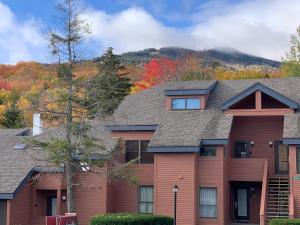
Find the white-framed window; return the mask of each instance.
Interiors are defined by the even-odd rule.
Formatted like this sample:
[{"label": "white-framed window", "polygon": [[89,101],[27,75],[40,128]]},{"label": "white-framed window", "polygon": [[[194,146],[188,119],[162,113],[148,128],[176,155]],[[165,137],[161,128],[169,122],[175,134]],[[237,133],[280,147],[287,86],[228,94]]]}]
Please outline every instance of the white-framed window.
[{"label": "white-framed window", "polygon": [[138,203],[139,213],[149,213],[149,214],[153,213],[153,186],[139,186],[139,199]]},{"label": "white-framed window", "polygon": [[171,101],[171,109],[174,110],[196,110],[201,108],[201,105],[200,98],[172,98]]},{"label": "white-framed window", "polygon": [[199,190],[199,216],[202,218],[217,218],[217,188],[213,187],[200,187]]}]

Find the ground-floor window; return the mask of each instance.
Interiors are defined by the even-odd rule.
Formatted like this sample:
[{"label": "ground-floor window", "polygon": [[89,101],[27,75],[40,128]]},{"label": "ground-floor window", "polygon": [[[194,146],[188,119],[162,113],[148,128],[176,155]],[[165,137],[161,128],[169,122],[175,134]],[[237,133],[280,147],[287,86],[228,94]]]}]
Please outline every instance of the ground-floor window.
[{"label": "ground-floor window", "polygon": [[297,166],[297,173],[300,173],[300,147],[297,148],[296,156],[297,164],[296,162]]},{"label": "ground-floor window", "polygon": [[138,201],[139,207],[139,213],[153,213],[153,186],[139,186],[139,203]]},{"label": "ground-floor window", "polygon": [[200,217],[205,218],[216,218],[217,216],[217,188],[213,187],[200,187],[199,200],[199,213]]}]

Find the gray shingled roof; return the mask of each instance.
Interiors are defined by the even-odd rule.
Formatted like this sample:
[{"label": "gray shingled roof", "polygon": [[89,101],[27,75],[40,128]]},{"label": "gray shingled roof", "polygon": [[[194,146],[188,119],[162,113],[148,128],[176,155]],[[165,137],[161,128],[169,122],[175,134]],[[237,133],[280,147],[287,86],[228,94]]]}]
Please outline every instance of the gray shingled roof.
[{"label": "gray shingled roof", "polygon": [[[221,109],[222,103],[238,94],[255,83],[259,82],[296,102],[300,103],[300,78],[287,78],[285,79],[266,79],[240,80],[218,81],[216,88],[211,92],[208,102],[206,110],[192,111],[168,111],[166,108],[166,97],[163,90],[192,89],[205,89],[212,85],[214,81],[202,81],[172,82],[154,87],[134,95],[127,96],[116,111],[111,121],[95,122],[91,123],[93,127],[93,133],[102,140],[103,145],[109,150],[114,148],[116,142],[105,129],[105,125],[158,125],[149,146],[198,146],[203,139],[227,139],[231,128],[232,116],[224,115]],[[14,145],[22,141],[22,137],[14,136],[23,130],[0,130],[0,193],[13,193],[33,167],[48,168],[49,164],[40,160],[36,160],[36,155],[41,156],[39,151],[33,149],[17,150],[13,150]],[[284,138],[300,138],[300,114],[286,115],[284,121]],[[45,139],[62,134],[62,131],[55,129],[54,128],[37,138]]]},{"label": "gray shingled roof", "polygon": [[[0,154],[1,158],[0,163],[0,193],[14,193],[14,192],[24,179],[34,167],[41,167],[46,166],[49,164],[43,160],[42,152],[40,151],[27,148],[23,150],[15,150],[13,149],[16,144],[23,143],[23,137],[15,136],[15,134],[9,130],[5,131],[1,129],[0,138]],[[8,135],[12,133],[14,135]]]},{"label": "gray shingled roof", "polygon": [[[29,174],[33,171],[43,171],[62,172],[59,169],[54,167],[49,163],[45,160],[45,152],[42,150],[34,148],[29,146],[22,150],[15,150],[14,147],[16,144],[25,143],[24,137],[20,136],[15,136],[27,129],[0,129],[0,190],[0,194],[13,194],[16,190],[22,183],[25,178]],[[106,151],[110,151],[115,145],[118,140],[111,138],[110,134],[105,130],[105,125],[106,121],[93,121],[91,124],[92,127],[91,131],[95,137],[99,138]],[[61,137],[64,135],[64,131],[61,127],[47,130],[44,134],[36,137],[40,140],[46,141],[52,138]]]},{"label": "gray shingled roof", "polygon": [[[150,125],[159,124],[158,130],[155,134],[153,141],[150,142],[150,145],[166,144],[171,145],[182,143],[181,145],[191,145],[198,141],[202,136],[197,137],[198,134],[201,134],[202,127],[206,127],[206,138],[211,139],[225,137],[217,132],[222,129],[224,134],[228,134],[231,127],[231,122],[222,112],[221,107],[223,103],[258,82],[268,87],[300,104],[300,78],[287,78],[279,79],[251,79],[218,81],[216,88],[211,93],[208,100],[207,110],[201,111],[196,111],[196,116],[192,113],[180,112],[170,112],[165,108],[166,100],[164,94],[164,90],[169,89],[191,89],[204,88],[209,86],[215,81],[203,81],[172,82],[153,87],[138,94],[127,96],[115,113],[113,124],[124,125]],[[216,126],[202,118],[210,119],[215,114],[219,114],[219,122],[224,120],[228,123],[216,123]],[[195,130],[195,126],[186,126],[183,124],[199,124],[199,130]],[[196,135],[191,137],[182,138],[182,135],[191,133]],[[288,138],[290,134],[285,128],[284,136]],[[199,116],[198,120],[194,117]],[[158,134],[162,137],[157,138]],[[210,121],[218,121],[214,119]],[[175,143],[171,143],[173,139]],[[163,141],[164,137],[167,140]],[[189,121],[191,118],[192,122]]]},{"label": "gray shingled roof", "polygon": [[151,147],[160,146],[199,146],[202,139],[226,139],[228,138],[232,120],[232,116],[224,115],[222,113],[210,110],[203,110],[199,111],[187,111],[181,112],[177,111],[165,113],[167,114],[162,117],[162,122],[159,127],[155,132],[150,144]]},{"label": "gray shingled roof", "polygon": [[284,118],[284,127],[283,138],[300,138],[300,115],[298,112],[297,114],[285,115]]},{"label": "gray shingled roof", "polygon": [[180,90],[197,89],[207,89],[211,87],[216,81],[214,80],[209,80],[205,81],[197,82],[193,81],[185,81],[169,82],[164,85],[164,89],[167,90]]}]

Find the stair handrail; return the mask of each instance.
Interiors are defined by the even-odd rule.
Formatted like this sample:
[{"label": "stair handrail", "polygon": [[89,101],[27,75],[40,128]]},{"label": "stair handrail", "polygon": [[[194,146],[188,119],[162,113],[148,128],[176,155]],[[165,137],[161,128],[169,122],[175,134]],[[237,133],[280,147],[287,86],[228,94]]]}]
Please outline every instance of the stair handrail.
[{"label": "stair handrail", "polygon": [[290,219],[294,219],[295,217],[295,213],[294,200],[294,196],[295,195],[291,194],[289,196],[289,217]]},{"label": "stair handrail", "polygon": [[264,166],[263,174],[262,185],[261,199],[260,206],[260,225],[265,225],[265,221],[266,221],[265,217],[266,209],[267,191],[268,177],[268,161],[269,160],[265,159]]}]

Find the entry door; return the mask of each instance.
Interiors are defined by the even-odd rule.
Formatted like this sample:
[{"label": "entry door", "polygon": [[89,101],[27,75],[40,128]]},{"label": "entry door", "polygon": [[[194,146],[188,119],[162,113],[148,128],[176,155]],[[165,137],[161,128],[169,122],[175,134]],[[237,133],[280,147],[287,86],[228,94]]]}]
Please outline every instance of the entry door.
[{"label": "entry door", "polygon": [[249,220],[249,198],[248,189],[246,188],[236,188],[235,191],[235,214],[236,220]]},{"label": "entry door", "polygon": [[283,144],[281,143],[283,142],[276,142],[275,145],[275,162],[276,174],[280,175],[281,174],[288,174],[289,170],[289,161],[288,146]]},{"label": "entry door", "polygon": [[47,216],[55,216],[56,214],[56,204],[57,200],[56,196],[48,196],[47,199]]}]

